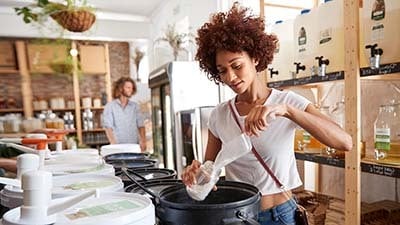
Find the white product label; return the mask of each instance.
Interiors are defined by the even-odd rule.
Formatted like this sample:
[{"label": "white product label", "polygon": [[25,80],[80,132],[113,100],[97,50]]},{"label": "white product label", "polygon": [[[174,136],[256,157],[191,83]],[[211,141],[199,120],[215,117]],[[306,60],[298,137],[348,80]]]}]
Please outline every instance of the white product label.
[{"label": "white product label", "polygon": [[373,41],[383,40],[384,38],[384,25],[380,23],[381,24],[376,24],[372,26],[371,39]]},{"label": "white product label", "polygon": [[330,42],[332,39],[332,29],[330,28],[322,30],[320,32],[320,38],[319,43],[322,44]]}]

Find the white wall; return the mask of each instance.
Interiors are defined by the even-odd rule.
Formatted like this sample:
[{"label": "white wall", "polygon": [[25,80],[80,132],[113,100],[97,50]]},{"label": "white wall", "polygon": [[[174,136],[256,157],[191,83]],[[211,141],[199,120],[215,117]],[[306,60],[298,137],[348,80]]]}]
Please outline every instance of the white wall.
[{"label": "white wall", "polygon": [[[83,34],[79,34],[70,32],[66,32],[63,37],[90,40],[122,40],[124,41],[138,39],[145,39],[149,38],[151,25],[149,21],[145,21],[141,22],[137,21],[121,21],[102,19],[97,19],[97,20],[91,29]],[[61,37],[61,29],[44,30],[40,31],[35,27],[29,24],[25,24],[22,19],[22,16],[17,16],[12,8],[0,7],[0,37],[37,37],[41,38],[46,37]],[[51,27],[60,27],[54,23],[56,22],[50,20],[48,23],[54,25]]]}]

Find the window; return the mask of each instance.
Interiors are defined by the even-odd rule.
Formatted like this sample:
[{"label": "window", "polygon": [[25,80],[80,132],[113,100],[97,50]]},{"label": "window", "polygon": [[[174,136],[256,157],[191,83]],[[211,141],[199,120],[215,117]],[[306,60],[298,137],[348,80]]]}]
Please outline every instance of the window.
[{"label": "window", "polygon": [[276,21],[283,20],[288,20],[293,19],[300,13],[302,9],[313,8],[317,2],[316,0],[264,0],[264,15],[266,23],[266,31],[269,32],[272,26]]}]

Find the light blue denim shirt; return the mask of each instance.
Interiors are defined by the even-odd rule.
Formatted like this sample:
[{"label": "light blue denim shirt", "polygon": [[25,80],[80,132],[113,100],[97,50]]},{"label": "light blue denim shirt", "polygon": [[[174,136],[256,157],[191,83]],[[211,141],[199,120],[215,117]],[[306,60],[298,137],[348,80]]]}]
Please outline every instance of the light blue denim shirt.
[{"label": "light blue denim shirt", "polygon": [[114,99],[105,106],[103,114],[103,128],[112,128],[117,143],[139,143],[139,136],[138,127],[144,127],[144,117],[140,110],[139,105],[135,102],[129,100],[127,106],[123,107],[119,99]]}]

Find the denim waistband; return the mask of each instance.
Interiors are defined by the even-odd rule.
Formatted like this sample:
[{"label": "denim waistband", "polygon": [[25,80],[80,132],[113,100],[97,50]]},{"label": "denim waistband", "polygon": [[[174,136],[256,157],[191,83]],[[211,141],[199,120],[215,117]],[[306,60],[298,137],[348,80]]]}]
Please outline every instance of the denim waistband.
[{"label": "denim waistband", "polygon": [[293,210],[297,208],[296,202],[292,197],[291,199],[279,205],[275,206],[272,208],[261,211],[259,214],[261,214],[265,217],[269,217],[273,219],[271,220],[275,220],[279,215]]}]

